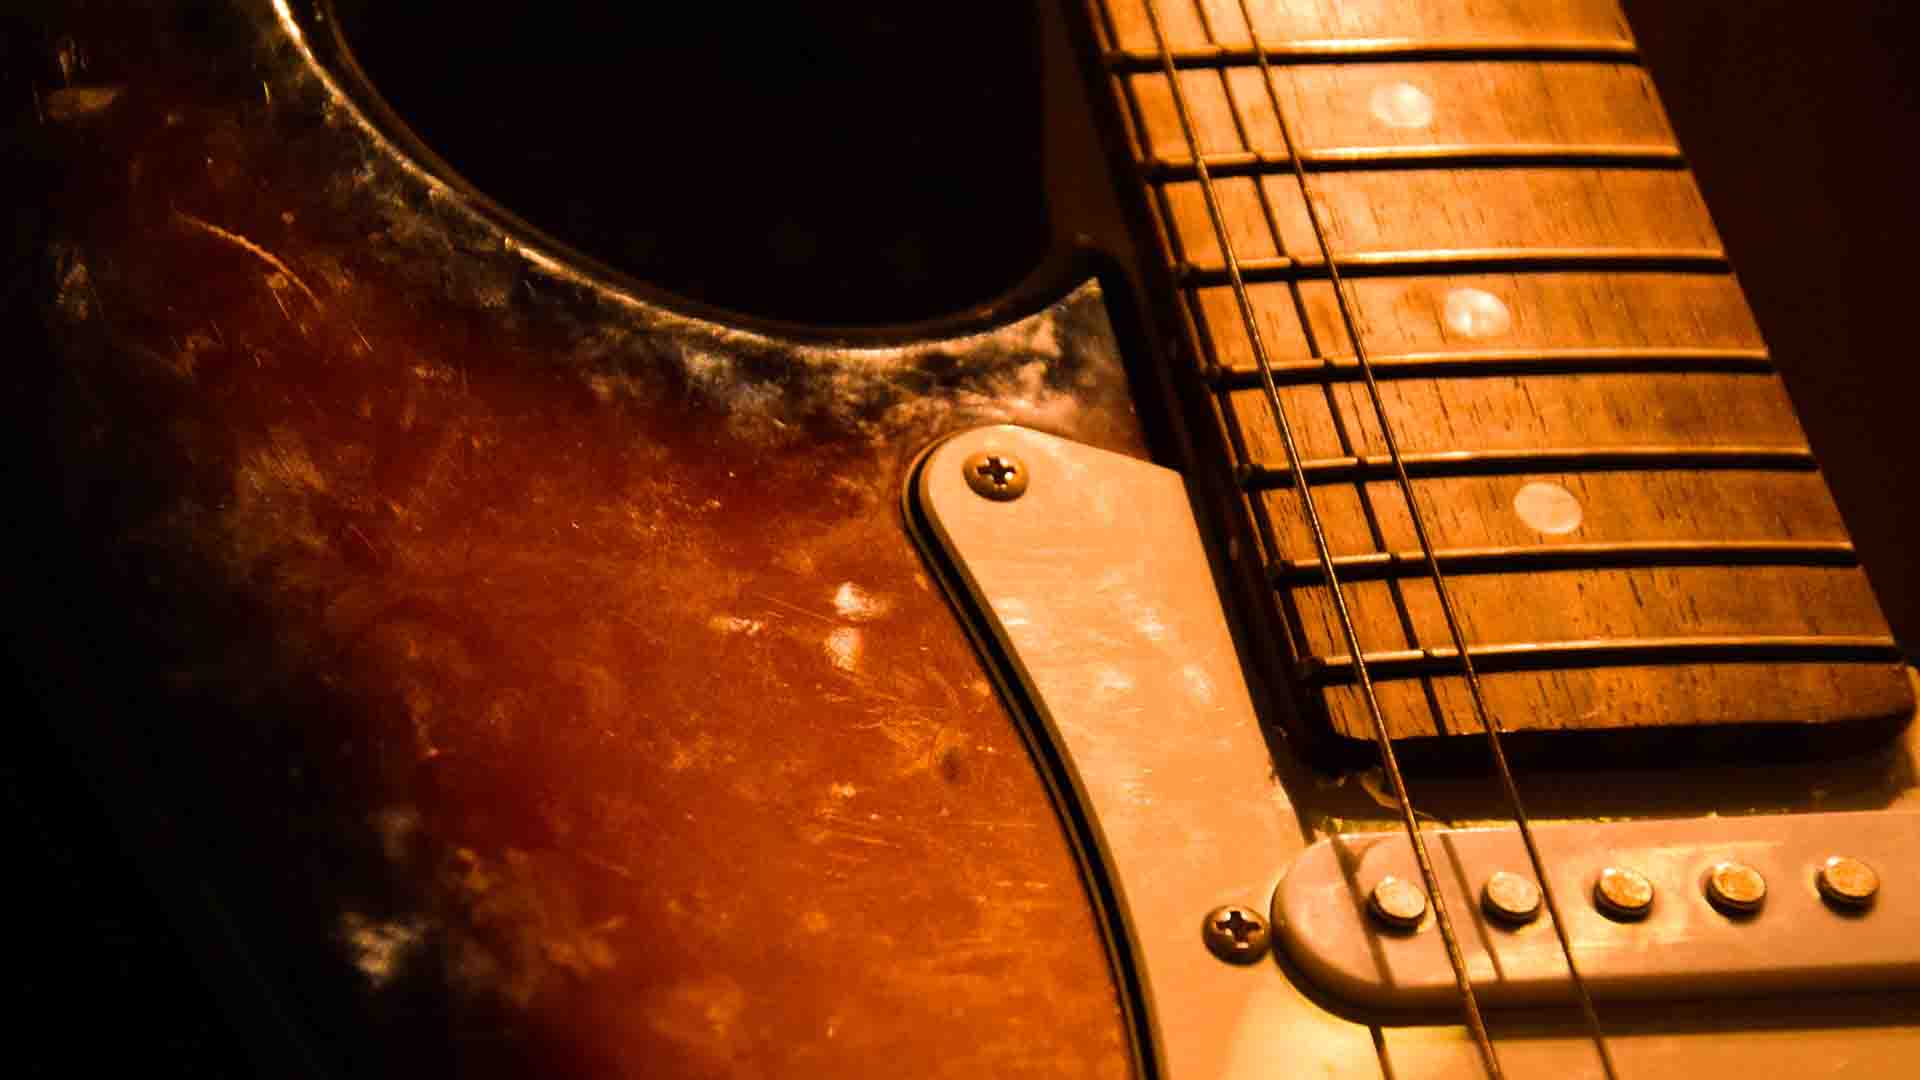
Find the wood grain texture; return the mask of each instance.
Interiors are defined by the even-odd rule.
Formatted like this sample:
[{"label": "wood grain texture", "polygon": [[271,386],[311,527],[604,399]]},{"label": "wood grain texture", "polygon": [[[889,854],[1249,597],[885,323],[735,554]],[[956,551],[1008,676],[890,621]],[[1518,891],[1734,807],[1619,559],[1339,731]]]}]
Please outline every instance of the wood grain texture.
[{"label": "wood grain texture", "polygon": [[[1525,0],[1441,0],[1412,4],[1390,0],[1348,0],[1334,5],[1316,0],[1262,0],[1242,7],[1237,0],[1155,0],[1172,45],[1178,48],[1241,44],[1250,39],[1247,14],[1251,15],[1252,31],[1263,41],[1400,38],[1415,39],[1481,39],[1630,41],[1627,25],[1613,0],[1571,0],[1546,5]],[[1111,18],[1112,43],[1120,49],[1152,52],[1156,45],[1147,20],[1147,0],[1110,0],[1101,4]]]},{"label": "wood grain texture", "polygon": [[[1293,124],[1299,149],[1306,154],[1366,147],[1517,146],[1674,148],[1674,138],[1645,70],[1632,65],[1594,62],[1455,61],[1417,63],[1321,64],[1274,68],[1271,91],[1255,65],[1181,71],[1179,84],[1198,120],[1203,153],[1211,155],[1253,150],[1285,156],[1273,97]],[[1139,101],[1147,148],[1162,162],[1189,162],[1192,156],[1172,108],[1172,85],[1161,71],[1129,76],[1128,91]],[[1416,89],[1433,104],[1432,122],[1418,129],[1382,124],[1365,107],[1377,91],[1404,86]],[[1361,102],[1361,108],[1327,109],[1326,102]],[[1238,126],[1223,122],[1228,109]]]},{"label": "wood grain texture", "polygon": [[[1506,548],[1513,565],[1448,578],[1467,641],[1475,646],[1765,635],[1887,635],[1865,576],[1853,565],[1609,565],[1527,570],[1526,555],[1559,545],[1845,542],[1845,533],[1820,475],[1781,463],[1702,469],[1689,465],[1585,466],[1582,450],[1805,449],[1805,437],[1757,330],[1649,77],[1628,51],[1602,53],[1601,45],[1631,41],[1614,3],[1260,4],[1217,3],[1154,3],[1177,76],[1152,68],[1160,53],[1144,0],[1106,4],[1113,90],[1156,215],[1161,255],[1181,280],[1195,354],[1216,381],[1216,417],[1239,461],[1284,482],[1288,451],[1258,368],[1263,359],[1285,375],[1277,400],[1303,460],[1388,457],[1382,417],[1358,375],[1356,352],[1383,366],[1379,404],[1403,454],[1572,452],[1568,462],[1485,474],[1439,465],[1410,489],[1437,549]],[[1908,701],[1894,664],[1753,662],[1502,673],[1497,702],[1514,728],[1829,723],[1890,717]],[[1447,647],[1451,639],[1422,564],[1346,586],[1361,646],[1368,652]],[[1327,480],[1311,488],[1334,556],[1419,551],[1407,494],[1391,481]],[[1465,730],[1471,711],[1442,677],[1407,677],[1391,691],[1390,728],[1404,737]],[[1279,587],[1277,600],[1299,656],[1344,656],[1350,652],[1319,579]],[[1313,560],[1301,493],[1285,483],[1247,496],[1269,562]],[[1323,696],[1334,732],[1364,739],[1370,726],[1351,689],[1334,687]],[[1351,330],[1324,267],[1322,246],[1346,268]],[[1386,38],[1417,58],[1335,55]],[[1230,284],[1229,255],[1251,278],[1243,302]],[[1542,518],[1539,498],[1555,499],[1564,517]],[[1529,45],[1542,54],[1507,58],[1499,50]],[[1277,57],[1263,74],[1253,42]],[[1312,42],[1312,63],[1289,60]]]}]

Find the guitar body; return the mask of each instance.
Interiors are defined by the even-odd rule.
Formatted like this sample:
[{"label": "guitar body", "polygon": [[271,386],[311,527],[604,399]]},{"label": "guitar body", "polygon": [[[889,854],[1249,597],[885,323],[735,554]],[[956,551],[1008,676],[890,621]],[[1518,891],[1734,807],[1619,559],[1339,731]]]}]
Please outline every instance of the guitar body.
[{"label": "guitar body", "polygon": [[993,329],[886,347],[802,343],[679,315],[522,252],[506,232],[410,166],[328,86],[264,4],[203,39],[180,37],[152,68],[131,53],[153,28],[106,21],[87,48],[97,71],[125,61],[118,101],[67,121],[50,315],[64,354],[50,400],[73,552],[53,588],[59,704],[70,736],[111,776],[150,865],[189,907],[217,896],[216,978],[257,1024],[292,1023],[303,1051],[329,1072],[629,1075],[859,1075],[918,1060],[925,1075],[1124,1074],[1129,1053],[1104,947],[1071,850],[1019,735],[902,526],[899,502],[914,455],[945,432],[984,422],[1025,421],[1116,449],[1141,452],[1112,330],[1090,287]]},{"label": "guitar body", "polygon": [[[15,645],[43,709],[85,767],[262,1067],[346,1074],[1124,1076],[1152,1068],[1112,911],[1066,795],[905,528],[901,500],[918,457],[944,436],[1006,422],[1141,459],[1173,443],[1166,411],[1142,399],[1139,278],[1051,273],[1050,283],[915,334],[804,333],[737,321],[653,294],[543,238],[447,176],[343,77],[311,12],[246,0],[231,8],[123,15],[76,5],[56,49],[71,82],[42,100],[48,223],[37,244],[42,320],[58,361],[44,373],[49,509],[35,533],[45,570],[24,586],[37,629]],[[1911,750],[1899,740],[1837,763],[1532,778],[1548,817],[1889,807],[1911,787]],[[1761,1005],[1755,1054],[1779,1040],[1854,1039],[1889,1062],[1912,1050],[1906,998],[1841,1002],[1813,1017]],[[1734,1011],[1703,1006],[1672,1022],[1660,1008],[1615,1013],[1657,1064],[1696,1031],[1737,1024]],[[1330,779],[1305,816],[1387,817],[1359,786]],[[1463,819],[1494,816],[1493,801],[1449,779],[1434,803]],[[1552,1036],[1577,1047],[1578,1028],[1557,1015],[1516,1025]],[[1064,211],[1056,232],[1092,230]]]}]

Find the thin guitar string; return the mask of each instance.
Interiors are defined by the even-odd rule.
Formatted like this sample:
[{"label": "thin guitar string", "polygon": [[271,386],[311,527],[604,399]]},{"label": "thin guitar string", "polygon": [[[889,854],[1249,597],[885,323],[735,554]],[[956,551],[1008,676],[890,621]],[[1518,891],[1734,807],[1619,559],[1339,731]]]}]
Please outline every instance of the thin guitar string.
[{"label": "thin guitar string", "polygon": [[1333,556],[1308,483],[1296,439],[1279,396],[1272,368],[1197,136],[1155,0],[1144,0],[1145,13],[1154,36],[1182,129],[1250,343],[1260,367],[1266,397],[1276,423],[1316,550],[1367,707],[1374,736],[1407,831],[1449,960],[1466,1018],[1486,1073],[1496,1080],[1504,1076],[1474,993],[1466,962],[1439,886],[1439,881],[1394,753],[1391,738],[1337,574]]},{"label": "thin guitar string", "polygon": [[1238,0],[1241,13],[1248,26],[1261,76],[1327,272],[1341,316],[1353,346],[1355,359],[1377,419],[1433,585],[1468,687],[1475,714],[1486,734],[1490,753],[1541,893],[1605,1077],[1614,1080],[1617,1075],[1591,994],[1578,966],[1566,926],[1503,745],[1501,725],[1489,709],[1464,634],[1393,430],[1336,260],[1285,111],[1279,99],[1267,50],[1253,31],[1254,22],[1246,0]]},{"label": "thin guitar string", "polygon": [[[1286,281],[1287,292],[1310,358],[1324,362],[1329,361],[1320,334],[1314,326],[1298,275]],[[1357,456],[1355,437],[1346,419],[1333,381],[1324,379],[1318,384],[1329,411],[1329,420],[1343,454]],[[1386,535],[1374,499],[1364,483],[1356,483],[1354,493],[1370,541],[1381,550],[1386,550]],[[1390,576],[1385,582],[1398,623],[1410,642],[1417,646],[1419,638],[1412,611],[1400,580]],[[1281,257],[1289,254],[1274,204],[1263,184],[1254,186],[1268,234]],[[1267,546],[1278,548],[1269,509],[1259,500],[1250,500],[1250,507]],[[1444,711],[1431,678],[1423,678],[1419,681],[1440,734],[1447,734]],[[1245,146],[1252,147],[1256,139],[1241,111],[1228,103],[1235,130]],[[1220,39],[1211,16],[1203,3],[1194,9],[1208,40],[1218,45]],[[1197,334],[1205,321],[1204,311],[1194,310]],[[1203,335],[1198,339],[1209,355],[1216,351]]]}]

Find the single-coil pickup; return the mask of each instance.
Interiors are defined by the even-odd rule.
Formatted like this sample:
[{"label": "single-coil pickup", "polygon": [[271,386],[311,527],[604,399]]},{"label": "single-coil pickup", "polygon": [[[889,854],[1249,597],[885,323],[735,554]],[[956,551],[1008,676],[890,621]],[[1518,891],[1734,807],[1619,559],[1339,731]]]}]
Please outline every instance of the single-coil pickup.
[{"label": "single-coil pickup", "polygon": [[[1541,825],[1534,830],[1582,977],[1596,998],[1677,999],[1920,985],[1920,894],[1912,867],[1920,866],[1920,813],[1867,812],[1743,818]],[[1299,970],[1328,994],[1361,1007],[1400,1010],[1450,1006],[1458,1000],[1455,982],[1420,874],[1404,834],[1384,832],[1333,837],[1309,847],[1294,861],[1274,895],[1271,914],[1277,937]],[[1572,1000],[1570,973],[1529,861],[1514,828],[1431,830],[1426,835],[1445,903],[1465,953],[1477,996],[1487,1004],[1529,1004]]]}]

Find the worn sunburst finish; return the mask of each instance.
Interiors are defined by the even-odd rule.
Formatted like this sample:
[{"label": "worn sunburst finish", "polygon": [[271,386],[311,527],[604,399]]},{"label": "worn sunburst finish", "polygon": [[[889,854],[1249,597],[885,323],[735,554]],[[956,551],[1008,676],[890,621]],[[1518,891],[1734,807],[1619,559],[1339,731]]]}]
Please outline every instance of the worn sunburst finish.
[{"label": "worn sunburst finish", "polygon": [[[1146,449],[1102,295],[1086,285],[1041,308],[992,312],[975,329],[893,344],[794,340],[688,315],[546,247],[470,192],[448,185],[315,61],[312,13],[267,0],[235,0],[230,10],[76,4],[47,44],[68,78],[39,101],[51,226],[37,249],[46,327],[59,357],[46,386],[58,505],[39,534],[64,548],[28,586],[47,631],[30,656],[48,708],[108,793],[270,1072],[294,1062],[337,1074],[1118,1076],[1141,1070],[1103,909],[1076,854],[1076,829],[906,533],[898,503],[915,457],[945,433],[1010,421],[1125,454]],[[1885,808],[1913,787],[1910,752],[1898,745],[1844,764],[1715,771],[1709,785],[1662,773],[1522,777],[1542,817]],[[1801,1028],[1862,1022],[1897,1054],[1903,1001],[1610,1012],[1660,1062],[1666,1035],[1752,1024],[1751,1060]],[[1308,835],[1391,821],[1371,777],[1330,779],[1283,752],[1275,760]],[[1499,813],[1479,780],[1423,787],[1422,810],[1467,822]],[[1410,1026],[1380,1036],[1420,1060],[1461,1049],[1451,1028]],[[1550,1055],[1565,1018],[1522,1017],[1498,1029],[1525,1054]]]},{"label": "worn sunburst finish", "polygon": [[1119,450],[1140,450],[1111,329],[1094,286],[994,330],[890,348],[791,343],[669,313],[522,246],[460,195],[411,167],[315,67],[294,22],[259,3],[207,34],[176,13],[96,21],[82,41],[90,85],[52,94],[48,138],[62,160],[49,318],[65,356],[51,405],[74,540],[94,581],[63,581],[93,627],[95,653],[68,662],[116,672],[115,708],[74,708],[73,738],[110,749],[149,845],[218,899],[242,954],[324,1068],[605,1075],[856,1075],[916,1061],[915,1075],[1122,1075],[1129,1057],[1107,955],[1070,848],[1016,728],[905,535],[898,503],[913,456],[947,430],[1013,419]]}]

